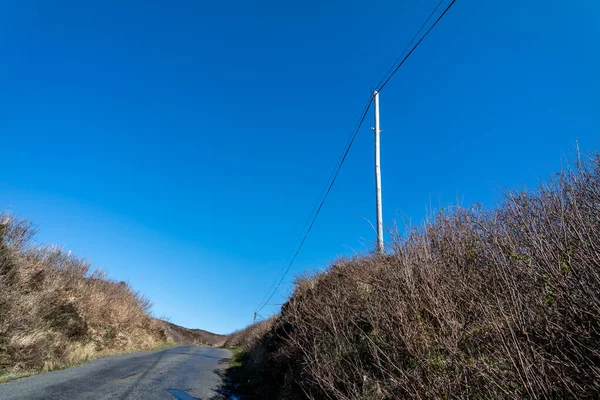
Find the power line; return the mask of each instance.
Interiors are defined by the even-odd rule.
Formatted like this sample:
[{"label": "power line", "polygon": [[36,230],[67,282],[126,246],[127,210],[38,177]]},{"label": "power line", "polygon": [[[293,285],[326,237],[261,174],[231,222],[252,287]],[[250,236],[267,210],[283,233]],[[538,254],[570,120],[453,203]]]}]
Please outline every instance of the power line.
[{"label": "power line", "polygon": [[336,167],[333,171],[328,185],[324,195],[318,204],[318,207],[312,218],[309,218],[310,223],[297,249],[289,263],[283,275],[276,286],[272,291],[266,301],[263,301],[256,311],[257,312],[262,310],[272,298],[283,281],[297,257],[309,234],[312,229],[319,214],[337,178],[359,131],[365,119],[373,99],[370,95],[369,100],[365,106],[360,118],[353,131],[342,155]]},{"label": "power line", "polygon": [[404,49],[397,58],[389,69],[384,76],[376,86],[376,87],[380,87],[382,83],[394,69],[394,67],[402,58],[404,54],[430,20],[436,12],[444,0],[440,0],[436,6],[429,15],[427,19],[423,23],[419,29],[408,43]]},{"label": "power line", "polygon": [[392,73],[388,76],[382,84],[378,85],[377,91],[380,92],[387,84],[390,80],[404,63],[422,42],[444,16],[448,11],[454,4],[457,0],[452,0],[451,2],[445,9],[442,13],[425,33],[406,55],[402,60],[395,68]]},{"label": "power line", "polygon": [[[276,286],[274,286],[280,273],[279,272],[267,292],[271,294],[264,300],[266,295],[260,303],[255,312],[258,313],[267,305],[279,288],[285,277],[291,268],[312,229],[319,214],[335,182],[367,114],[374,97],[370,97],[347,143],[344,151],[332,173],[319,199],[318,206],[313,208],[313,216],[308,218],[302,231],[308,226],[294,254],[278,282]],[[436,12],[444,0],[440,0],[436,6],[386,74],[378,84],[376,91],[380,92],[387,84],[400,68],[449,10],[457,0],[452,0],[436,20],[419,40],[403,58],[402,56],[418,36]],[[310,225],[307,224],[310,220]]]},{"label": "power line", "polygon": [[[311,221],[311,217],[315,212],[320,204],[325,201],[324,196],[334,176],[343,163],[342,159],[344,158],[348,150],[352,145],[355,135],[355,130],[353,133],[347,140],[345,148],[346,150],[340,154],[335,168],[333,168],[318,198],[318,199],[304,224],[302,229],[294,242],[294,248],[296,248],[302,237],[302,232],[305,232]],[[277,282],[280,275],[290,259],[290,257],[288,257],[267,291],[259,303],[259,311],[267,305],[268,300],[265,300]],[[371,99],[365,109],[367,112]],[[281,279],[284,279],[286,271]],[[279,288],[278,284],[275,290]],[[357,123],[357,127],[360,128],[358,125]]]}]

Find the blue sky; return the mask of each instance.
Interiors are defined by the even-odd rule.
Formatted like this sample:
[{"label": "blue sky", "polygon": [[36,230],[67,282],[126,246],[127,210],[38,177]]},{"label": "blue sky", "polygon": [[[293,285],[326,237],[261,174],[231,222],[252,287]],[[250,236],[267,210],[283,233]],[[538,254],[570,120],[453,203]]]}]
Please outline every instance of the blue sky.
[{"label": "blue sky", "polygon": [[[112,278],[129,282],[155,302],[155,314],[168,316],[177,324],[224,333],[251,323],[253,312],[287,258],[350,133],[366,99],[437,2],[433,0],[375,1],[173,1],[3,2],[0,25],[0,133],[4,168],[0,174],[0,206],[33,221],[40,230],[39,241],[60,244],[109,272]],[[501,187],[531,186],[557,169],[565,158],[573,155],[575,140],[583,151],[598,149],[600,134],[600,54],[600,5],[595,1],[518,0],[496,1],[457,0],[456,4],[381,93],[382,159],[384,222],[389,227],[397,217],[420,223],[429,209],[456,203],[482,202],[493,207]],[[373,146],[370,114],[319,218],[285,284],[262,314],[272,313],[290,292],[293,275],[326,267],[335,257],[368,251],[375,236],[365,218],[374,220]]]}]

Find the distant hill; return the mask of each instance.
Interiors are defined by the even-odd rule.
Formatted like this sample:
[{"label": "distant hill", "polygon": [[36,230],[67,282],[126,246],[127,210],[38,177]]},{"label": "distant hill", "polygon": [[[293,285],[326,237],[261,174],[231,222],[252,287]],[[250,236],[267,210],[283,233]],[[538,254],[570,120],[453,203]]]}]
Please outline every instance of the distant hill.
[{"label": "distant hill", "polygon": [[209,345],[210,346],[219,346],[223,345],[227,337],[228,336],[216,334],[200,329],[191,329],[179,326],[166,321],[160,321],[164,324],[165,330],[165,334],[175,342],[182,344]]}]

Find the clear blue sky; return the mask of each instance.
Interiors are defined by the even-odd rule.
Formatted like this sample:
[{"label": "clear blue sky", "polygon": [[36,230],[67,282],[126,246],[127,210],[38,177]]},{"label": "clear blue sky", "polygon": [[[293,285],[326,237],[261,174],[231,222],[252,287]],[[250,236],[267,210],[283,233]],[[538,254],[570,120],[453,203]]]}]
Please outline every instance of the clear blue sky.
[{"label": "clear blue sky", "polygon": [[[35,222],[41,231],[38,241],[60,244],[110,272],[112,278],[127,281],[154,301],[156,314],[169,316],[176,323],[223,333],[243,327],[288,256],[370,92],[435,5],[437,0],[371,1],[107,1],[33,1],[3,2],[0,17],[0,130],[3,168],[0,177],[0,206]],[[384,221],[389,227],[397,217],[421,222],[429,208],[451,204],[481,202],[493,206],[500,187],[531,186],[557,169],[564,158],[573,155],[575,140],[585,152],[600,147],[600,5],[597,1],[519,0],[493,1],[459,0],[381,94]],[[367,251],[375,235],[363,217],[374,220],[373,146],[370,114],[316,225],[285,284],[271,302],[278,305],[290,292],[290,278],[303,271],[320,269],[338,256]],[[278,306],[268,306],[262,314],[276,311]]]}]

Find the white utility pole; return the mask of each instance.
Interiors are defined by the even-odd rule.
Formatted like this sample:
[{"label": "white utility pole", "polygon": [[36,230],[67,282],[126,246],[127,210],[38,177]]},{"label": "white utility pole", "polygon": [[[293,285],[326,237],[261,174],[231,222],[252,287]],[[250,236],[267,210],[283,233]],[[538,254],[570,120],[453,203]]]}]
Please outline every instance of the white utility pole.
[{"label": "white utility pole", "polygon": [[375,139],[375,170],[376,192],[376,206],[377,228],[377,249],[378,253],[383,254],[384,250],[383,237],[382,206],[381,181],[380,154],[380,132],[381,134],[379,116],[379,93],[376,91],[373,92],[374,104],[374,119],[375,127],[373,127]]}]

